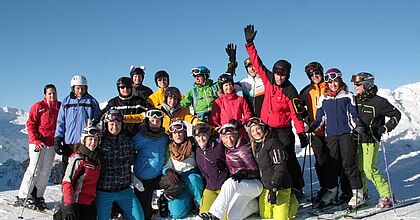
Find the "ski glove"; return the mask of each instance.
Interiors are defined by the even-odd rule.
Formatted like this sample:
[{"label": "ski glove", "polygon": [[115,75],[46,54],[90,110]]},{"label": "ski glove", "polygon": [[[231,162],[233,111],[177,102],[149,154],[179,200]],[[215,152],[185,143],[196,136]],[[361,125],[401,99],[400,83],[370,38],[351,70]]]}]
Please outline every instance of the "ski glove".
[{"label": "ski glove", "polygon": [[305,133],[302,133],[298,134],[298,136],[301,144],[301,148],[303,148],[307,147],[308,143],[308,139]]},{"label": "ski glove", "polygon": [[234,44],[233,43],[229,43],[225,49],[228,56],[229,56],[229,60],[231,63],[235,63],[236,61],[236,49],[238,47]]},{"label": "ski glove", "polygon": [[245,170],[241,170],[239,171],[231,176],[231,177],[233,180],[238,182],[239,183],[242,181],[240,180],[247,179],[248,179],[248,175],[246,171]]},{"label": "ski glove", "polygon": [[254,26],[252,25],[248,25],[244,28],[245,38],[247,43],[252,43],[256,35],[257,31],[254,31]]},{"label": "ski glove", "polygon": [[242,121],[233,119],[230,119],[229,122],[230,123],[236,126],[237,129],[239,129],[243,127]]},{"label": "ski glove", "polygon": [[267,196],[267,201],[271,204],[275,205],[277,202],[277,198],[276,191],[269,190]]},{"label": "ski glove", "polygon": [[35,146],[35,152],[38,152],[45,146],[44,143],[41,142],[43,141],[37,140],[33,141],[32,140],[32,144],[36,145]]},{"label": "ski glove", "polygon": [[63,138],[61,137],[55,137],[54,140],[54,146],[55,152],[59,155],[63,155],[63,148],[64,148],[62,144],[62,142]]},{"label": "ski glove", "polygon": [[169,168],[166,172],[166,174],[170,180],[171,183],[175,185],[176,183],[177,185],[180,181],[179,177],[177,173],[170,169]]},{"label": "ski glove", "polygon": [[65,214],[65,220],[78,220],[79,218],[79,212],[78,205],[73,203],[73,204],[68,205],[64,206]]},{"label": "ski glove", "polygon": [[378,134],[381,135],[385,133],[387,133],[387,128],[385,125],[381,127],[378,129]]}]

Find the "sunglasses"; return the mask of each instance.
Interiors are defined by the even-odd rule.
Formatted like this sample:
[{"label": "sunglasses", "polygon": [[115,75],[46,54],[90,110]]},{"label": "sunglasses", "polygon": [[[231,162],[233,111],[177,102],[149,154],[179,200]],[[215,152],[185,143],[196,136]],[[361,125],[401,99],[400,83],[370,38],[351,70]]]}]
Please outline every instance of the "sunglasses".
[{"label": "sunglasses", "polygon": [[324,76],[324,81],[328,82],[331,81],[335,80],[335,79],[339,78],[339,75],[336,73],[331,73]]},{"label": "sunglasses", "polygon": [[362,83],[353,83],[355,84],[353,85],[358,87],[362,85]]},{"label": "sunglasses", "polygon": [[147,111],[145,115],[147,116],[145,117],[152,118],[163,118],[163,112],[159,110],[150,110],[148,111]]},{"label": "sunglasses", "polygon": [[129,86],[119,86],[120,89],[131,89],[133,87]]},{"label": "sunglasses", "polygon": [[176,132],[183,131],[185,130],[184,126],[180,124],[176,124],[169,127],[169,132],[172,133]]},{"label": "sunglasses", "polygon": [[257,124],[261,124],[263,123],[261,119],[256,117],[251,117],[253,118],[250,118],[246,121],[245,126],[246,128],[250,128],[252,125]]},{"label": "sunglasses", "polygon": [[157,80],[157,81],[162,82],[162,81],[165,82],[168,80],[165,78],[160,78],[158,79]]},{"label": "sunglasses", "polygon": [[280,76],[284,76],[288,75],[288,71],[286,69],[282,68],[274,67],[273,69],[273,73]]},{"label": "sunglasses", "polygon": [[123,115],[121,114],[109,114],[106,116],[106,120],[110,122],[118,121],[119,122],[123,122]]},{"label": "sunglasses", "polygon": [[312,77],[312,76],[316,75],[320,76],[318,75],[322,75],[322,72],[320,70],[316,69],[317,70],[312,70],[306,71],[308,77]]}]

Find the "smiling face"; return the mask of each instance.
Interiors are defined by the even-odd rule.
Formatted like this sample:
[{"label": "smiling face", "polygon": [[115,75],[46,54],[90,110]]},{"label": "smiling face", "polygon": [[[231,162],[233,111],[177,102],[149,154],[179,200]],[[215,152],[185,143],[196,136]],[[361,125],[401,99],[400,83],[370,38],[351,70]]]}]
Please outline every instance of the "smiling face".
[{"label": "smiling face", "polygon": [[287,79],[287,75],[274,74],[275,82],[277,86],[279,86],[283,84],[286,80]]},{"label": "smiling face", "polygon": [[81,85],[76,85],[73,87],[73,91],[76,97],[80,98],[84,96],[87,92],[87,86]]},{"label": "smiling face", "polygon": [[256,139],[254,140],[259,140],[263,138],[264,134],[264,130],[262,129],[260,125],[254,124],[256,125],[253,125],[250,129],[252,138]]},{"label": "smiling face", "polygon": [[152,117],[148,119],[149,123],[149,127],[152,128],[160,128],[162,124],[162,118],[156,118]]},{"label": "smiling face", "polygon": [[206,148],[207,144],[208,144],[209,140],[210,137],[208,133],[200,133],[196,135],[195,134],[194,138],[197,143],[200,147],[202,149]]},{"label": "smiling face", "polygon": [[358,83],[354,83],[354,86],[356,94],[360,94],[364,92],[365,90],[362,84]]},{"label": "smiling face", "polygon": [[231,133],[227,134],[221,135],[222,143],[226,146],[224,147],[230,148],[234,148],[235,146],[235,144],[238,138],[237,134],[233,133]]},{"label": "smiling face", "polygon": [[180,144],[184,142],[186,137],[186,132],[183,130],[179,130],[181,131],[175,131],[171,133],[173,141],[178,144]]},{"label": "smiling face", "polygon": [[44,97],[48,100],[50,101],[54,101],[57,100],[57,93],[55,89],[53,88],[50,88],[46,89]]},{"label": "smiling face", "polygon": [[233,93],[234,88],[231,82],[226,82],[228,83],[224,83],[222,86],[224,94],[229,94]]},{"label": "smiling face", "polygon": [[128,96],[130,96],[132,89],[132,87],[126,86],[120,86],[119,89],[120,94],[125,97]]},{"label": "smiling face", "polygon": [[173,108],[174,107],[178,104],[178,99],[171,96],[168,96],[167,99],[166,103],[169,107]]},{"label": "smiling face", "polygon": [[204,85],[205,81],[205,76],[203,75],[199,75],[195,76],[195,83],[198,85]]},{"label": "smiling face", "polygon": [[339,89],[341,86],[341,82],[337,77],[336,79],[328,81],[328,86],[329,90],[334,91],[334,92],[339,90]]},{"label": "smiling face", "polygon": [[84,142],[85,142],[84,144],[90,151],[94,151],[96,148],[99,142],[99,139],[97,137],[91,136],[86,136]]},{"label": "smiling face", "polygon": [[253,77],[255,77],[257,74],[257,72],[253,65],[248,65],[246,68],[249,75]]},{"label": "smiling face", "polygon": [[132,77],[132,78],[134,84],[139,85],[141,84],[143,80],[143,76],[140,74],[134,74]]},{"label": "smiling face", "polygon": [[164,88],[168,87],[168,81],[167,77],[159,77],[157,80],[158,87],[160,88]]}]

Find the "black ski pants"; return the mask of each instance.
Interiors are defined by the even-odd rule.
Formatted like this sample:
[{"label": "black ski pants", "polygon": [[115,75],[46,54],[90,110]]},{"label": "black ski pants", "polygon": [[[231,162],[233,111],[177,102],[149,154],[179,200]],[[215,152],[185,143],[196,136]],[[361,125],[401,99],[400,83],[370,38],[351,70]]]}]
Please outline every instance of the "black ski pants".
[{"label": "black ski pants", "polygon": [[141,192],[135,188],[134,189],[135,194],[141,204],[144,213],[145,219],[146,220],[152,219],[151,218],[153,213],[152,205],[152,201],[153,195],[155,190],[160,189],[159,184],[161,177],[161,176],[158,177],[153,179],[147,180],[141,180],[143,184],[145,191]]}]

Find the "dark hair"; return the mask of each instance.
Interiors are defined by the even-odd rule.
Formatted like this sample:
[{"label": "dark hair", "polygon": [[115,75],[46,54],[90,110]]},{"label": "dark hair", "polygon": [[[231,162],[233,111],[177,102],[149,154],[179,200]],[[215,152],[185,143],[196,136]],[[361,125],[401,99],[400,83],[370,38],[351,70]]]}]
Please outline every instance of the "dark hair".
[{"label": "dark hair", "polygon": [[45,84],[44,91],[44,96],[46,93],[47,89],[51,88],[55,90],[56,91],[57,91],[55,85],[51,84],[47,84],[46,86]]}]

